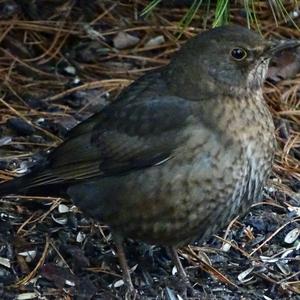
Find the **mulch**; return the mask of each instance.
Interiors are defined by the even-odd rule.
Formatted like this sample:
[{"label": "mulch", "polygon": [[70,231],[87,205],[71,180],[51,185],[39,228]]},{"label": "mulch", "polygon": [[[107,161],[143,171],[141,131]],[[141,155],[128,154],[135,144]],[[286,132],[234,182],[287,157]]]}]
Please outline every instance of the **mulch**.
[{"label": "mulch", "polygon": [[[148,1],[24,1],[5,0],[0,3],[0,180],[5,181],[25,173],[35,164],[43,161],[46,154],[63,140],[69,129],[98,111],[115,98],[124,87],[143,74],[168,63],[170,56],[188,39],[205,28],[210,28],[213,20],[213,7],[200,9],[189,26],[180,31],[178,24],[187,11],[187,7],[159,6],[150,15],[140,16]],[[246,216],[232,221],[228,227],[202,245],[194,244],[180,250],[180,257],[193,285],[194,299],[273,299],[300,299],[300,127],[300,51],[280,53],[272,63],[264,89],[265,97],[274,118],[278,147],[272,175],[266,188],[262,202],[255,204]],[[67,199],[49,197],[7,196],[0,199],[0,299],[125,299],[126,290],[108,227],[103,224],[97,224],[85,216]],[[183,299],[184,289],[178,277],[166,249],[130,240],[125,245],[134,284],[138,289],[138,299]],[[300,32],[294,26],[300,22],[291,0],[285,7],[291,19],[277,16],[276,23],[267,1],[255,1],[255,7],[261,32],[267,38],[300,38]],[[247,25],[244,7],[238,3],[231,7],[230,14],[232,22]]]}]

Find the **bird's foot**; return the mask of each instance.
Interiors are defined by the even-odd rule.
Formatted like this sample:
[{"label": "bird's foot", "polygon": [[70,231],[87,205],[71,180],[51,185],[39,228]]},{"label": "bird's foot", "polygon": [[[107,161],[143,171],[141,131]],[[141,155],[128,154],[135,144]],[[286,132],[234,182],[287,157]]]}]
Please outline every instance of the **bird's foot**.
[{"label": "bird's foot", "polygon": [[136,289],[135,289],[131,279],[130,270],[128,266],[126,256],[124,250],[121,237],[115,236],[115,243],[117,251],[118,258],[119,260],[120,266],[122,270],[123,279],[127,289],[125,295],[125,299],[132,300],[138,299],[137,298],[138,294]]},{"label": "bird's foot", "polygon": [[189,299],[195,295],[195,291],[188,277],[184,278],[184,279],[180,277],[180,284],[182,291],[183,292],[181,292],[184,299]]},{"label": "bird's foot", "polygon": [[178,274],[182,284],[183,292],[183,296],[186,298],[194,295],[194,289],[182,265],[176,249],[175,247],[170,247],[171,256],[174,263],[177,269]]},{"label": "bird's foot", "polygon": [[127,286],[127,290],[124,297],[125,299],[126,300],[136,300],[140,299],[138,297],[138,291],[132,286]]}]

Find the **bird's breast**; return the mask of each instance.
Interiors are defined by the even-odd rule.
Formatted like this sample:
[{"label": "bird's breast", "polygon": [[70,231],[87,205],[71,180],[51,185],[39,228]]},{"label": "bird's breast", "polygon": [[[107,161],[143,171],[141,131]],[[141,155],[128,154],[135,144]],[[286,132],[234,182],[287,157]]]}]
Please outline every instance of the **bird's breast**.
[{"label": "bird's breast", "polygon": [[235,117],[231,120],[232,128],[229,124],[229,131],[232,130],[232,135],[235,141],[241,145],[243,154],[244,168],[245,172],[242,191],[243,196],[238,198],[241,202],[237,204],[239,207],[239,213],[241,214],[245,213],[249,206],[260,199],[264,185],[265,185],[268,177],[270,175],[272,163],[275,151],[275,130],[272,117],[264,100],[261,91],[241,100],[237,105],[240,105],[239,110],[242,114],[233,114]]},{"label": "bird's breast", "polygon": [[[179,143],[171,158],[161,164],[140,170],[136,170],[122,176],[110,178],[102,178],[98,185],[97,197],[92,196],[88,198],[100,202],[101,212],[95,212],[95,205],[90,200],[85,203],[90,205],[90,211],[104,220],[123,236],[131,237],[153,243],[168,245],[178,245],[192,240],[196,238],[203,240],[215,233],[224,226],[236,215],[242,213],[254,202],[258,200],[270,170],[274,152],[274,126],[269,112],[262,102],[250,104],[243,98],[240,103],[219,109],[218,113],[212,111],[209,117],[216,120],[212,128],[206,124],[194,122],[178,135]],[[93,190],[86,186],[85,190]]]}]

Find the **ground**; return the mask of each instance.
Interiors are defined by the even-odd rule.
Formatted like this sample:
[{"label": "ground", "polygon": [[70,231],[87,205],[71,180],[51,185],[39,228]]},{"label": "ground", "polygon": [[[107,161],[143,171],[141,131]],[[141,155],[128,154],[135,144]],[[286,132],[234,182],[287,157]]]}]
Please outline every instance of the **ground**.
[{"label": "ground", "polygon": [[[167,64],[170,57],[184,41],[198,32],[211,27],[211,11],[200,10],[191,24],[180,33],[178,23],[186,11],[185,7],[160,7],[147,16],[140,15],[147,1],[8,1],[0,1],[0,77],[1,81],[0,96],[0,180],[5,181],[24,173],[38,161],[42,161],[45,154],[62,141],[68,130],[100,109],[119,94],[122,89],[144,73]],[[274,118],[278,147],[272,175],[266,188],[262,202],[254,205],[246,216],[232,221],[229,226],[203,245],[194,244],[180,250],[180,257],[193,285],[195,299],[300,299],[300,225],[300,170],[299,166],[300,150],[300,98],[299,51],[283,53],[272,62],[265,88],[265,97]],[[109,230],[104,224],[96,224],[84,215],[67,199],[45,197],[7,196],[0,199],[0,299],[125,299],[126,292]],[[126,250],[134,284],[138,291],[137,299],[180,299],[184,297],[183,288],[168,254],[164,249],[130,240],[126,242]],[[299,20],[288,4],[286,8],[294,18],[285,22],[279,18],[276,24],[266,1],[258,1],[256,5],[261,32],[267,38],[299,38],[300,34],[295,25]],[[237,5],[230,10],[231,22],[247,25],[243,6]]]}]

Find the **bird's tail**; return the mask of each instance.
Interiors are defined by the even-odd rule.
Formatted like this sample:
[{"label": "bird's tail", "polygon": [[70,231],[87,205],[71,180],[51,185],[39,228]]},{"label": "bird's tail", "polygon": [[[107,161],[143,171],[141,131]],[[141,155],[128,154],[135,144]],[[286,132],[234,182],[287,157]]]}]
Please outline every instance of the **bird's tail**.
[{"label": "bird's tail", "polygon": [[68,184],[66,183],[50,183],[42,184],[36,183],[37,176],[33,176],[30,172],[29,174],[21,177],[10,180],[0,184],[0,197],[11,195],[22,195],[27,194],[25,195],[44,196],[51,196],[55,197],[60,196],[62,197],[67,196],[66,191]]},{"label": "bird's tail", "polygon": [[68,185],[69,180],[65,180],[53,174],[51,170],[49,170],[43,166],[39,166],[26,175],[10,180],[0,184],[0,197],[8,195],[15,194],[21,195],[21,194],[41,196],[52,196],[65,195],[65,189]]},{"label": "bird's tail", "polygon": [[4,196],[12,194],[17,194],[22,193],[26,191],[26,185],[27,187],[26,180],[26,175],[23,177],[21,177],[10,180],[0,184],[0,196]]}]

